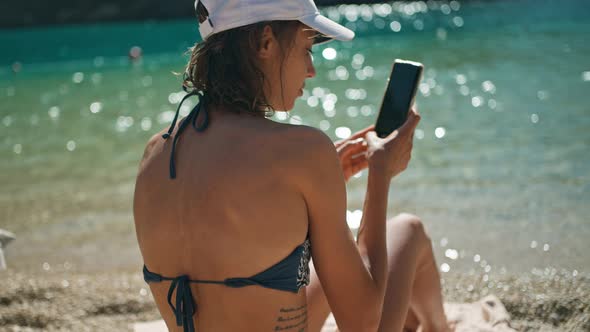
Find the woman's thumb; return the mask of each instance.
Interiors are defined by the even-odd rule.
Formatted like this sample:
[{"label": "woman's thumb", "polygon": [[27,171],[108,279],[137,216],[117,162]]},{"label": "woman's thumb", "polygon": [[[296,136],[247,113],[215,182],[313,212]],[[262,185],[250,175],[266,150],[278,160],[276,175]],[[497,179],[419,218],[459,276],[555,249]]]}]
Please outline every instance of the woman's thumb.
[{"label": "woman's thumb", "polygon": [[403,126],[404,128],[405,126],[404,130],[406,129],[412,131],[415,129],[420,121],[421,117],[419,113],[418,114],[414,108],[413,108],[408,112],[408,116],[406,121]]}]

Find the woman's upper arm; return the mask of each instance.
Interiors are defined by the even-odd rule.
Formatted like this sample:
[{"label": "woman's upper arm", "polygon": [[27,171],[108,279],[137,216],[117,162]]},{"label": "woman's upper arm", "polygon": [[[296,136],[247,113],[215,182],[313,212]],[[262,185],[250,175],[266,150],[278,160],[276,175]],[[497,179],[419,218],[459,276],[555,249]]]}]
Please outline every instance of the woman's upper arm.
[{"label": "woman's upper arm", "polygon": [[299,182],[308,210],[312,257],[314,265],[331,308],[341,331],[361,331],[369,329],[377,323],[381,308],[377,307],[379,302],[376,287],[358,251],[354,238],[346,223],[346,192],[345,183],[337,153],[330,139],[319,131],[310,139],[305,141],[305,166],[301,173],[302,178]]}]

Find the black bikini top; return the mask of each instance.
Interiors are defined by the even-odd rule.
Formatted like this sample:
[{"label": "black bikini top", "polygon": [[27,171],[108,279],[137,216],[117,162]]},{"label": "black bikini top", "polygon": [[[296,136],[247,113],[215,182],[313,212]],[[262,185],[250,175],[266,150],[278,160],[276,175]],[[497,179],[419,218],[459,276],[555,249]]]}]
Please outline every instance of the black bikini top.
[{"label": "black bikini top", "polygon": [[[310,252],[310,241],[308,237],[303,243],[295,248],[291,254],[279,262],[267,269],[251,277],[246,277],[228,278],[224,280],[191,280],[188,275],[183,275],[175,277],[166,277],[148,270],[144,264],[143,270],[144,280],[148,283],[153,282],[172,281],[167,296],[168,303],[175,316],[177,326],[183,326],[185,332],[195,332],[193,319],[197,306],[192,294],[190,286],[191,283],[214,284],[224,285],[229,287],[238,288],[256,285],[272,289],[297,293],[301,287],[309,285],[309,280],[310,272],[309,268]],[[176,292],[175,304],[172,303],[172,297],[175,290]]]}]

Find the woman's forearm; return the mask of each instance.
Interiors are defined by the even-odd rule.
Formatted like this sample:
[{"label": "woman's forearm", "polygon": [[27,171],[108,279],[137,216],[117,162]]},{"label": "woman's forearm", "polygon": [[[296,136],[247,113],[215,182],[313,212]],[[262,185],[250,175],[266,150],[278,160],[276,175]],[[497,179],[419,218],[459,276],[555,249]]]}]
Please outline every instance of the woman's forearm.
[{"label": "woman's forearm", "polygon": [[364,204],[362,221],[357,234],[357,243],[361,256],[370,272],[374,282],[376,290],[382,303],[386,287],[387,279],[387,260],[386,237],[386,220],[389,186],[390,188],[390,177],[386,176],[383,172],[374,171],[370,171],[368,177],[367,190]]}]

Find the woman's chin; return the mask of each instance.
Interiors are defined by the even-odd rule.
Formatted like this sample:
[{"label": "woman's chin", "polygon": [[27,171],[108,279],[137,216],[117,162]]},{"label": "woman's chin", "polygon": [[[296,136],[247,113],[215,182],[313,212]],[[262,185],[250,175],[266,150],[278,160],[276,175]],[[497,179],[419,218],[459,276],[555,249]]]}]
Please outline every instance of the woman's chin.
[{"label": "woman's chin", "polygon": [[294,99],[291,103],[287,103],[279,105],[276,106],[278,107],[273,106],[273,109],[278,112],[289,112],[293,109],[295,104],[295,100]]}]

